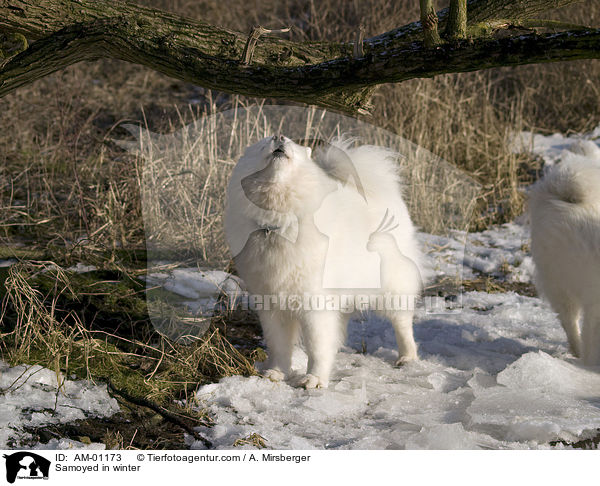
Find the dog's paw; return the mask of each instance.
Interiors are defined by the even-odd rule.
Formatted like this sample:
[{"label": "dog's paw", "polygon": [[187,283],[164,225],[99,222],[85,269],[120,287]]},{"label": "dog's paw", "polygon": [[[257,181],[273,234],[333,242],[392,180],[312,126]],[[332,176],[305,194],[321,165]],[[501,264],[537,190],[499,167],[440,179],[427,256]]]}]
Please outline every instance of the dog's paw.
[{"label": "dog's paw", "polygon": [[283,372],[277,369],[272,368],[270,369],[265,370],[261,373],[263,377],[268,379],[274,382],[278,382],[283,380],[285,376]]},{"label": "dog's paw", "polygon": [[409,355],[407,356],[402,356],[397,359],[395,363],[395,367],[400,367],[405,365],[411,362],[417,361],[418,357],[415,355]]},{"label": "dog's paw", "polygon": [[328,381],[324,380],[317,376],[311,374],[307,374],[296,378],[293,382],[294,386],[303,388],[308,389],[323,388],[327,388],[328,384]]}]

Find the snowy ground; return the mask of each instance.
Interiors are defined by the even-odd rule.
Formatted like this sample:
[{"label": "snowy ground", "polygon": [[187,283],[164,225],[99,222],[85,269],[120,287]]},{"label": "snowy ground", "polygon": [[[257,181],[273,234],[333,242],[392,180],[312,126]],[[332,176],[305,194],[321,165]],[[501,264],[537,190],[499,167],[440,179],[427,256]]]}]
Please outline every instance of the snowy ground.
[{"label": "snowy ground", "polygon": [[[231,448],[235,440],[256,433],[264,438],[268,447],[286,449],[332,448],[337,449],[435,448],[439,449],[478,448],[550,448],[555,440],[572,442],[597,436],[600,428],[600,369],[586,369],[568,353],[565,335],[550,307],[540,299],[509,292],[503,293],[470,292],[463,294],[458,310],[434,315],[420,308],[414,325],[420,360],[398,369],[392,365],[397,356],[392,326],[375,318],[351,321],[346,345],[338,355],[330,389],[306,391],[257,377],[231,377],[201,388],[197,395],[200,407],[208,409],[216,421],[214,427],[197,429],[219,448]],[[65,381],[59,392],[55,373],[42,368],[21,366],[10,368],[0,361],[0,449],[28,438],[22,427],[35,427],[93,416],[109,416],[118,411],[117,403],[106,393],[106,387],[82,381]],[[510,282],[532,282],[533,266],[528,251],[528,231],[526,225],[512,223],[474,234],[453,233],[447,236],[419,235],[432,279],[460,274],[465,279],[491,276]],[[239,282],[223,272],[178,269],[170,272],[150,274],[147,282],[179,295],[192,312],[213,306],[220,288],[238,290]],[[530,150],[541,155],[549,165],[571,157],[589,157],[600,162],[600,129],[591,134],[576,137],[517,135],[513,142],[514,150]],[[82,443],[64,440],[37,446],[50,448],[85,447]],[[301,372],[306,367],[306,355],[298,348],[294,357],[294,367]],[[191,448],[203,447],[188,437]],[[73,271],[88,270],[78,266]]]},{"label": "snowy ground", "polygon": [[[231,377],[202,388],[197,394],[202,406],[208,408],[215,418],[217,426],[200,430],[219,447],[230,448],[236,439],[259,433],[271,448],[339,448],[343,449],[432,448],[546,448],[554,440],[574,441],[596,436],[600,427],[600,370],[585,369],[568,353],[564,332],[548,305],[539,299],[508,293],[469,292],[462,295],[462,310],[452,314],[430,315],[421,310],[416,319],[415,336],[419,346],[420,361],[401,368],[392,366],[397,356],[393,331],[389,324],[375,318],[351,322],[346,346],[338,355],[333,379],[328,390],[304,391],[260,378]],[[467,249],[467,263],[475,261],[491,273],[508,270],[508,279],[526,280],[531,270],[529,258],[520,254],[525,230],[512,223],[471,237],[484,242],[479,253]],[[443,266],[452,260],[452,240],[444,243],[441,250],[429,253],[433,265]],[[301,370],[306,368],[306,355],[298,348],[294,358],[294,367]]]},{"label": "snowy ground", "polygon": [[571,160],[581,158],[585,158],[596,161],[600,163],[600,124],[596,129],[587,134],[574,134],[567,137],[557,133],[549,136],[546,136],[529,132],[521,132],[513,135],[511,143],[511,148],[515,153],[526,152],[530,152],[541,156],[546,167],[564,160]]},{"label": "snowy ground", "polygon": [[[432,316],[421,310],[416,317],[415,332],[421,360],[401,368],[392,367],[397,355],[392,327],[374,318],[351,322],[346,346],[338,355],[330,389],[306,391],[257,377],[230,377],[199,389],[198,396],[202,407],[209,409],[215,419],[215,427],[198,429],[220,448],[230,448],[236,439],[259,433],[270,448],[297,449],[317,448],[350,449],[425,448],[429,449],[488,448],[550,448],[552,441],[563,440],[571,442],[597,436],[600,428],[600,369],[585,369],[568,352],[565,335],[554,313],[543,300],[512,293],[469,292],[462,296],[462,311]],[[490,275],[510,281],[531,282],[533,272],[526,225],[508,224],[482,233],[444,237],[420,235],[433,277],[455,273],[463,260],[462,277],[468,279],[480,275]],[[543,156],[547,164],[571,157],[590,157],[599,160],[598,131],[583,137],[534,136],[525,133],[515,138],[515,150],[529,149]],[[301,372],[306,366],[306,356],[299,348],[294,355],[294,367]]]},{"label": "snowy ground", "polygon": [[[306,391],[259,378],[232,377],[204,387],[197,393],[202,405],[208,408],[216,419],[217,426],[201,431],[222,448],[231,447],[235,439],[257,433],[265,438],[270,448],[521,448],[546,447],[549,441],[559,439],[572,441],[596,435],[600,424],[600,373],[580,367],[568,354],[562,329],[546,305],[539,300],[513,294],[489,294],[474,292],[464,295],[464,312],[435,319],[420,314],[415,327],[416,339],[420,346],[420,361],[401,368],[392,367],[397,354],[392,329],[384,321],[352,322],[346,348],[338,355],[334,377],[328,390]],[[295,356],[295,367],[305,368],[306,356],[299,349]],[[368,352],[362,355],[363,342]]]},{"label": "snowy ground", "polygon": [[520,224],[509,223],[498,227],[494,227],[482,232],[474,233],[466,233],[455,232],[447,236],[432,235],[424,233],[418,235],[421,247],[426,256],[427,277],[429,281],[446,276],[460,275],[464,279],[472,279],[482,275],[497,277],[513,282],[532,282],[534,269],[532,258],[529,253],[529,234],[528,227]]},{"label": "snowy ground", "polygon": [[[53,371],[37,366],[22,365],[11,367],[0,360],[0,449],[7,449],[27,441],[30,435],[23,430],[41,427],[51,424],[66,423],[89,417],[100,417],[109,416],[119,411],[119,407],[116,401],[107,394],[106,385],[96,385],[84,380],[64,380],[60,377],[61,386],[58,385],[57,376]],[[66,439],[58,440],[54,439],[48,443],[33,448],[63,449],[74,448],[104,448],[103,444],[86,444]]]}]

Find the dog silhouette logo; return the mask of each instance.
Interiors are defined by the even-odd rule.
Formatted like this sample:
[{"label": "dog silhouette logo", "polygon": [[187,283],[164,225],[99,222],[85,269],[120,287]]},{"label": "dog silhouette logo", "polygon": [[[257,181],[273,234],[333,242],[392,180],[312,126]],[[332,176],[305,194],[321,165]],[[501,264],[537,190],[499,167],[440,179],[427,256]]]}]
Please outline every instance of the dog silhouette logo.
[{"label": "dog silhouette logo", "polygon": [[6,465],[6,478],[8,483],[13,484],[17,478],[36,479],[48,479],[51,461],[37,454],[31,452],[23,451],[4,456]]},{"label": "dog silhouette logo", "polygon": [[[264,236],[274,234],[283,238],[289,246],[297,245],[301,226],[306,231],[312,229],[326,237],[328,246],[323,264],[322,287],[326,289],[381,289],[380,261],[382,257],[376,250],[367,248],[374,238],[372,225],[368,220],[373,218],[374,209],[370,205],[359,173],[351,157],[350,143],[339,142],[339,147],[336,143],[318,139],[291,140],[279,135],[261,140],[255,147],[262,144],[272,154],[265,167],[240,178],[234,197],[244,197],[245,206],[252,209],[253,217],[241,223],[235,231],[229,232],[229,245],[234,258],[244,251],[254,251],[248,242],[264,241]],[[319,189],[302,208],[302,215],[284,210],[283,198],[271,196],[271,189],[279,184],[277,173],[281,169],[282,160],[306,156],[327,175]],[[394,217],[387,208],[383,222],[394,222]],[[396,226],[387,229],[390,242],[395,240],[391,232]],[[354,265],[345,265],[350,260]],[[316,149],[311,153],[310,146]]]}]

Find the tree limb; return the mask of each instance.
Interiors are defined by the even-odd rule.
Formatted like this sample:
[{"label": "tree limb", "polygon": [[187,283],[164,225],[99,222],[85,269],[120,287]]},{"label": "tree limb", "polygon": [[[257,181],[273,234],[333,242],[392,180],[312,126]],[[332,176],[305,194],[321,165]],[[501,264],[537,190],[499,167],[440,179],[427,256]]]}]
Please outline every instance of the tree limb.
[{"label": "tree limb", "polygon": [[[546,11],[552,10],[569,5],[591,0],[469,0],[467,6],[468,17],[467,22],[468,33],[476,35],[481,31],[481,25],[489,22],[497,25],[496,19],[503,19],[504,24],[507,25],[539,14]],[[422,27],[420,22],[413,22],[406,25],[381,34],[370,39],[373,44],[387,44],[397,39],[409,40],[414,41],[421,35]],[[445,29],[451,9],[444,9],[436,13],[439,20],[438,25],[439,29]]]},{"label": "tree limb", "polygon": [[[251,62],[247,65],[240,61],[249,36],[163,12],[123,2],[110,2],[106,0],[40,0],[33,2],[22,0],[0,0],[0,29],[21,34],[36,40],[24,51],[0,64],[0,97],[28,83],[78,62],[110,57],[143,65],[175,78],[213,89],[252,96],[278,98],[312,104],[354,114],[366,110],[374,87],[379,84],[451,73],[471,71],[495,67],[600,57],[600,29],[573,30],[552,34],[528,34],[496,39],[485,37],[427,48],[418,39],[419,21],[363,41],[360,56],[355,56],[354,43],[297,43],[266,35],[257,40]],[[538,0],[526,1],[472,0],[469,4],[469,25],[474,28],[484,22],[494,23],[489,5],[498,5],[504,15],[506,5],[513,5],[512,16],[493,27],[498,30],[519,16],[570,3],[575,0]],[[447,10],[439,13],[442,22],[447,18]]]},{"label": "tree limb", "polygon": [[556,9],[576,3],[581,3],[586,0],[493,0],[470,0],[467,5],[468,19],[468,23],[475,23],[498,18],[503,18],[516,20],[536,16],[541,13]]}]

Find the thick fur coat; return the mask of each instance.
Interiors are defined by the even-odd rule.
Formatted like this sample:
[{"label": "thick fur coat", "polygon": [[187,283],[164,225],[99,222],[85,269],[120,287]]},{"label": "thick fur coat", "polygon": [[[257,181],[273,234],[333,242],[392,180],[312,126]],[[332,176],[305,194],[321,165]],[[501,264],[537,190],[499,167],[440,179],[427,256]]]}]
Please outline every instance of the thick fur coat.
[{"label": "thick fur coat", "polygon": [[418,358],[412,330],[413,312],[411,301],[421,290],[420,254],[415,239],[415,231],[402,197],[396,159],[390,151],[372,146],[350,148],[348,144],[333,145],[313,157],[310,149],[299,145],[282,136],[266,138],[249,147],[236,166],[229,183],[225,216],[225,234],[238,271],[252,295],[259,297],[258,311],[269,355],[264,374],[275,381],[290,377],[292,350],[300,338],[308,356],[308,370],[294,379],[296,385],[308,388],[327,387],[337,351],[344,341],[350,307],[335,305],[360,295],[370,297],[367,304],[363,296],[351,309],[363,311],[368,306],[391,321],[396,334],[400,364]]},{"label": "thick fur coat", "polygon": [[572,354],[581,358],[586,365],[600,366],[600,162],[571,160],[563,162],[549,170],[543,179],[534,186],[530,193],[530,210],[533,259],[536,265],[536,286],[549,301],[553,309],[557,313],[567,336]]}]

